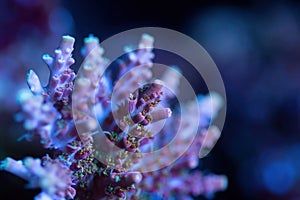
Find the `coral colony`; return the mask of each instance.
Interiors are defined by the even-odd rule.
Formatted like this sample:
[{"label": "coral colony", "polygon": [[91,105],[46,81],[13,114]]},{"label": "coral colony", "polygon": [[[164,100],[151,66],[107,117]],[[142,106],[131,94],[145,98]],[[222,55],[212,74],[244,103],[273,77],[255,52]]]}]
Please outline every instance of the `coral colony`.
[{"label": "coral colony", "polygon": [[[53,150],[53,156],[45,155],[42,159],[27,157],[19,161],[9,157],[1,162],[1,169],[14,174],[28,181],[28,188],[40,188],[41,192],[34,198],[38,200],[87,199],[191,199],[199,195],[210,196],[217,191],[225,190],[227,186],[227,176],[204,173],[194,169],[198,166],[199,158],[211,149],[220,135],[220,131],[217,127],[209,125],[222,105],[222,100],[219,95],[213,92],[206,96],[199,96],[197,100],[188,102],[183,105],[190,112],[180,114],[176,105],[167,105],[176,95],[167,91],[164,85],[170,85],[175,92],[179,82],[170,68],[165,72],[163,80],[152,80],[153,76],[151,69],[154,55],[152,51],[154,39],[151,35],[143,34],[137,50],[133,51],[128,47],[125,48],[125,56],[121,56],[116,62],[118,67],[104,73],[105,67],[110,61],[103,56],[104,51],[96,37],[90,36],[84,40],[85,44],[82,52],[85,59],[77,75],[70,67],[76,62],[72,57],[73,46],[76,39],[70,36],[63,36],[59,48],[54,51],[54,57],[44,54],[43,59],[50,69],[50,76],[48,84],[43,87],[36,73],[30,69],[27,75],[27,82],[30,90],[20,92],[18,99],[21,109],[16,115],[16,120],[22,122],[28,132],[24,136],[28,141],[38,135],[44,148]],[[176,144],[176,148],[165,148],[161,155],[155,159],[146,161],[148,168],[159,169],[143,171],[141,166],[144,152],[152,151],[171,140],[177,130],[176,124],[179,119],[178,115],[182,115],[183,132]],[[199,132],[194,139],[192,144],[186,151],[185,144],[190,138],[190,127],[195,118],[200,118]],[[167,164],[169,152],[179,153],[185,151],[183,155],[173,163],[159,168],[155,167],[164,160]],[[159,133],[154,133],[153,124],[161,122],[165,125]],[[194,112],[197,105],[200,111],[200,116]],[[96,129],[99,124],[103,130]],[[110,150],[117,147],[118,151]]]}]

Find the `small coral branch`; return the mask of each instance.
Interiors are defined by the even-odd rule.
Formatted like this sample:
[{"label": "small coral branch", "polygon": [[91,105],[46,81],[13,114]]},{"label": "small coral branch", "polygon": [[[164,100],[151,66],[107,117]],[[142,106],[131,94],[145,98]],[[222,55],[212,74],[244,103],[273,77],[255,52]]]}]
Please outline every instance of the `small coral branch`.
[{"label": "small coral branch", "polygon": [[11,158],[7,158],[1,162],[0,169],[5,170],[22,178],[28,181],[28,188],[41,188],[41,194],[37,195],[35,199],[71,199],[75,197],[76,191],[72,186],[71,171],[65,166],[57,160],[53,160],[48,157],[44,157],[42,162],[40,159],[34,159],[30,157],[26,157],[23,161],[17,161]]}]

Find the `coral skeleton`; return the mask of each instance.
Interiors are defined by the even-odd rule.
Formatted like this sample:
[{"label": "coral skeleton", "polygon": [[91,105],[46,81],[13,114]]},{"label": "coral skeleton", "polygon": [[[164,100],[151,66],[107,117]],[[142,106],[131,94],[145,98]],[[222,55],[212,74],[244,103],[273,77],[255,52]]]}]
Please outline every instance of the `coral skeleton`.
[{"label": "coral skeleton", "polygon": [[[164,85],[169,84],[175,93],[179,84],[178,68],[176,73],[172,70],[167,70],[163,76],[162,80],[154,79],[152,71],[154,55],[153,51],[154,37],[144,33],[135,51],[131,46],[124,47],[125,55],[112,62],[118,64],[116,69],[106,69],[110,62],[105,56],[105,51],[99,44],[99,39],[91,35],[84,40],[85,45],[82,50],[84,61],[80,70],[76,73],[71,67],[75,62],[72,55],[75,39],[70,36],[63,36],[59,48],[54,51],[54,56],[45,54],[42,58],[50,70],[50,76],[47,85],[43,86],[37,74],[31,69],[27,75],[28,90],[21,90],[17,97],[21,109],[15,116],[16,120],[22,123],[24,128],[27,132],[24,137],[28,140],[38,137],[44,148],[52,150],[54,155],[38,158],[27,157],[18,161],[9,157],[1,162],[0,169],[16,175],[28,182],[28,188],[40,188],[41,192],[35,196],[35,200],[92,199],[141,199],[161,197],[163,199],[190,199],[199,195],[210,196],[227,188],[227,176],[201,172],[197,168],[200,159],[210,151],[220,136],[220,130],[215,126],[210,126],[210,122],[216,117],[223,103],[222,98],[214,92],[182,104],[189,112],[181,114],[182,123],[184,128],[176,143],[176,149],[169,147],[164,148],[158,158],[143,163],[143,153],[158,149],[169,142],[173,137],[178,128],[178,121],[181,115],[177,108],[168,104],[176,95],[167,91]],[[156,169],[162,162],[167,163],[171,162],[169,155],[178,155],[184,152],[175,162],[158,170],[143,172],[140,167],[145,164]],[[191,134],[194,119],[200,119],[198,132],[195,137]],[[160,133],[155,133],[154,129],[158,123],[165,123]],[[186,150],[186,146],[192,139],[193,143]],[[97,126],[101,126],[102,131],[97,130]],[[195,112],[198,108],[201,115]]]}]

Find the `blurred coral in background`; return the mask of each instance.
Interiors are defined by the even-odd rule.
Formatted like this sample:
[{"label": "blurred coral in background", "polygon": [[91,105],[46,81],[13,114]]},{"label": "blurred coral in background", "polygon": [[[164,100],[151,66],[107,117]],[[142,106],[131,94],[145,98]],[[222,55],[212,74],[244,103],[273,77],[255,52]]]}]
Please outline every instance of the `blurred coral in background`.
[{"label": "blurred coral in background", "polygon": [[299,51],[300,47],[299,3],[271,3],[267,6],[238,7],[230,6],[213,7],[195,15],[189,27],[189,31],[192,37],[197,38],[212,55],[222,74],[226,87],[228,101],[227,124],[224,129],[224,137],[220,143],[226,151],[226,156],[232,161],[232,173],[235,178],[236,185],[231,190],[239,190],[243,199],[299,199],[300,170],[298,160],[299,156],[300,126],[299,127],[300,111],[299,97],[300,85]]},{"label": "blurred coral in background", "polygon": [[[11,95],[15,95],[16,91],[26,85],[21,79],[29,68],[35,68],[42,63],[31,58],[34,56],[39,56],[43,53],[42,49],[45,48],[49,50],[54,47],[54,41],[63,34],[72,31],[73,25],[73,20],[71,14],[63,7],[59,5],[57,1],[21,0],[7,1],[5,0],[0,2],[1,16],[0,25],[2,30],[0,33],[1,40],[0,45],[0,50],[1,54],[0,58],[1,62],[0,75],[1,79],[0,90],[1,88],[0,97],[1,101],[5,102],[5,106],[0,109],[12,109],[17,103],[6,97],[8,91]],[[42,68],[37,68],[37,71],[41,73],[44,79],[48,76],[48,71]]]}]

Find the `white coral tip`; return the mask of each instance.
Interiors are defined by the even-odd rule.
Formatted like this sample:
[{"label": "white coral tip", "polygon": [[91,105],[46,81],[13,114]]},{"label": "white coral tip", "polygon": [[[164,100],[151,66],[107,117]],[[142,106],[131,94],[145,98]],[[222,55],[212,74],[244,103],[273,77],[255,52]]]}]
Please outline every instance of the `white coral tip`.
[{"label": "white coral tip", "polygon": [[154,37],[148,34],[143,34],[141,38],[140,45],[139,43],[139,48],[153,48],[154,38]]},{"label": "white coral tip", "polygon": [[27,82],[30,89],[34,94],[41,94],[43,92],[43,88],[39,79],[35,72],[33,70],[29,70],[28,74],[27,75]]}]

